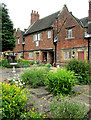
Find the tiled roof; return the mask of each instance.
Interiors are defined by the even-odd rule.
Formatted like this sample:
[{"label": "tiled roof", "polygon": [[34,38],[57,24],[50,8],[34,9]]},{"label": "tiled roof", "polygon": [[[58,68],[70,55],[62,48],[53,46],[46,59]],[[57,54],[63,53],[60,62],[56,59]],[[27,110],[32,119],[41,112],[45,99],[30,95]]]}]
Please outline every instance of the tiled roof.
[{"label": "tiled roof", "polygon": [[52,28],[52,25],[54,21],[58,15],[60,11],[59,11],[55,13],[43,18],[38,20],[32,25],[31,25],[25,33],[24,35],[26,35],[39,31],[44,30],[50,28]]},{"label": "tiled roof", "polygon": [[87,17],[80,19],[81,23],[82,21],[83,27],[88,27],[88,17]]},{"label": "tiled roof", "polygon": [[[36,22],[29,26],[29,27],[24,34],[24,36],[26,36],[33,33],[41,31],[47,29],[52,28],[52,26],[54,21],[60,13],[60,11],[59,11],[55,13],[43,18],[36,21]],[[75,19],[81,27],[85,27],[88,26],[88,17],[87,17],[80,19],[76,18],[71,12],[71,14]]]}]

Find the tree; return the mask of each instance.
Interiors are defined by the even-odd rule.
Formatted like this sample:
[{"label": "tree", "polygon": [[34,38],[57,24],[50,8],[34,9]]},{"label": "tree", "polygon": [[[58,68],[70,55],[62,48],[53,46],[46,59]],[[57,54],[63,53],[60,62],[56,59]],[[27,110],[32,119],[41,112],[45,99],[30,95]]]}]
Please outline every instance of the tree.
[{"label": "tree", "polygon": [[11,21],[9,16],[8,13],[8,9],[7,9],[5,4],[3,2],[2,4],[2,51],[13,50],[13,49],[15,46],[15,42],[14,31],[16,30],[13,29],[13,25],[12,21]]}]

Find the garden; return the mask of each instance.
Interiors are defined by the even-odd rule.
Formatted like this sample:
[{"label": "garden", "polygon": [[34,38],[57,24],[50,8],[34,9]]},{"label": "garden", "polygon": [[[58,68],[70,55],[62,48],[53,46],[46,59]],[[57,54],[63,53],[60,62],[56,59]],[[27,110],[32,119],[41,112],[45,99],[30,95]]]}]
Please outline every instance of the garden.
[{"label": "garden", "polygon": [[[55,72],[50,71],[50,70],[47,65],[52,66],[48,64],[45,65],[41,63],[39,66],[46,66],[45,68],[37,67],[32,67],[23,71],[20,78],[16,79],[12,79],[10,83],[0,83],[0,84],[2,87],[1,93],[2,97],[2,119],[14,119],[19,120],[24,119],[29,120],[32,118],[38,118],[42,119],[47,118],[47,116],[44,112],[44,114],[39,113],[39,111],[34,106],[32,107],[28,107],[27,104],[28,99],[29,101],[29,95],[31,98],[31,94],[29,94],[27,90],[27,85],[29,89],[30,88],[35,88],[33,89],[43,86],[45,86],[50,93],[56,98],[60,97],[61,98],[61,102],[56,99],[54,99],[51,103],[51,107],[50,112],[53,116],[53,118],[60,118],[65,119],[63,118],[75,119],[77,118],[82,119],[84,118],[87,112],[85,105],[80,103],[80,102],[66,100],[63,98],[74,95],[73,91],[73,87],[76,85],[89,85],[91,81],[90,82],[91,68],[91,64],[84,61],[80,61],[73,59],[67,63],[64,68],[60,68]],[[28,62],[24,62],[27,61],[23,59],[19,59],[17,62],[22,65],[24,65],[26,64],[30,66],[30,65],[35,63]],[[7,67],[8,62],[6,59],[2,59],[2,63],[3,67]]]}]

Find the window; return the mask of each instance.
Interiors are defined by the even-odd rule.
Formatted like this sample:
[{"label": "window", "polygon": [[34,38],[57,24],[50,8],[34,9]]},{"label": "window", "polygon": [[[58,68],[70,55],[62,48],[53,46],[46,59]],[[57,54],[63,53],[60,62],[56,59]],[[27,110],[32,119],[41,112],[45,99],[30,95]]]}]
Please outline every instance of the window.
[{"label": "window", "polygon": [[29,52],[29,58],[33,58],[33,52]]},{"label": "window", "polygon": [[36,33],[33,37],[34,41],[38,41],[41,40],[41,33],[37,34]]},{"label": "window", "polygon": [[36,46],[39,46],[39,41],[36,41]]},{"label": "window", "polygon": [[48,31],[48,39],[51,38],[51,31]]},{"label": "window", "polygon": [[67,59],[67,51],[65,51],[64,54],[64,59]]},{"label": "window", "polygon": [[20,38],[18,38],[17,42],[19,46],[20,43],[20,39],[19,41]]},{"label": "window", "polygon": [[72,38],[72,29],[69,29],[67,32],[67,38]]},{"label": "window", "polygon": [[38,40],[41,40],[41,33],[39,33],[38,36]]},{"label": "window", "polygon": [[19,59],[21,58],[21,53],[18,53]]},{"label": "window", "polygon": [[34,41],[37,41],[37,35],[36,33],[33,37]]},{"label": "window", "polygon": [[71,59],[71,51],[69,51],[69,59]]}]

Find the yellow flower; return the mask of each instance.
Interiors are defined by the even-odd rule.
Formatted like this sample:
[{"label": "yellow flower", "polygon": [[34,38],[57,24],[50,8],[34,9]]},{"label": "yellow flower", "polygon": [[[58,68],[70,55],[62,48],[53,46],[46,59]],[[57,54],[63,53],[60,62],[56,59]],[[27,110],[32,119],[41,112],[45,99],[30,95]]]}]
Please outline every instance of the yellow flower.
[{"label": "yellow flower", "polygon": [[17,106],[17,103],[16,104]]},{"label": "yellow flower", "polygon": [[31,108],[30,111],[31,113]]},{"label": "yellow flower", "polygon": [[12,102],[15,103],[15,101]]},{"label": "yellow flower", "polygon": [[34,112],[34,107],[32,109]]},{"label": "yellow flower", "polygon": [[32,113],[34,113],[33,111]]}]

